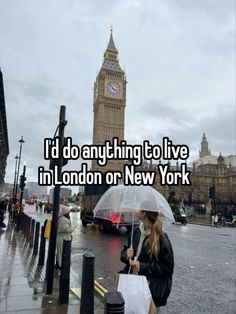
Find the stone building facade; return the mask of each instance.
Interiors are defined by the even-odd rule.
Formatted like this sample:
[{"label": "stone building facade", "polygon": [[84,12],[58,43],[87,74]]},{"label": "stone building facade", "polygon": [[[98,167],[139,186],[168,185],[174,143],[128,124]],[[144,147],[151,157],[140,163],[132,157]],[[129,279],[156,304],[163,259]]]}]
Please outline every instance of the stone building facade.
[{"label": "stone building facade", "polygon": [[4,184],[4,180],[7,162],[7,157],[9,153],[8,133],[7,126],[7,120],[5,104],[4,88],[3,83],[3,76],[0,68],[0,195],[6,193],[5,185]]},{"label": "stone building facade", "polygon": [[[216,205],[236,205],[236,155],[225,156],[223,157],[221,153],[217,156],[212,155],[208,146],[208,142],[205,134],[203,134],[200,151],[199,152],[199,158],[187,169],[191,171],[191,186],[183,186],[179,185],[175,186],[162,186],[160,183],[160,175],[157,170],[157,173],[154,187],[168,199],[175,197],[174,198],[177,203],[183,202],[196,205],[205,208],[209,202],[209,188],[215,186],[215,201]],[[158,169],[157,165],[144,162],[142,168],[147,170],[152,169]],[[170,165],[171,170],[175,171],[179,169],[179,164],[178,162],[174,165]]]}]

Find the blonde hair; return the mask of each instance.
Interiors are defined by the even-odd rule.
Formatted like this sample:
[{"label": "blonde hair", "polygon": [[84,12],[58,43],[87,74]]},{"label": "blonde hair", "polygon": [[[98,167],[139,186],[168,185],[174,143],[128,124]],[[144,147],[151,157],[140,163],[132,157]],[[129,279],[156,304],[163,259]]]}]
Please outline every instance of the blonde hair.
[{"label": "blonde hair", "polygon": [[160,236],[162,233],[162,222],[158,219],[159,214],[158,212],[154,212],[144,211],[145,212],[148,219],[153,224],[150,236],[148,237],[147,242],[150,246],[150,256],[153,256],[157,258],[160,250]]}]

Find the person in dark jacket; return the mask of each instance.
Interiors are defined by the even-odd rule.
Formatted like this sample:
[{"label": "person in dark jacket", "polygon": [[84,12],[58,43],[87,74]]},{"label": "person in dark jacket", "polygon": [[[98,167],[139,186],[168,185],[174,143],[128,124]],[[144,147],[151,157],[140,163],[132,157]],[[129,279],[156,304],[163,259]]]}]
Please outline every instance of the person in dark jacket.
[{"label": "person in dark jacket", "polygon": [[1,208],[4,208],[0,206],[0,228],[6,228],[6,226],[4,222],[5,214],[4,210]]},{"label": "person in dark jacket", "polygon": [[131,246],[131,234],[129,237],[127,245],[125,245],[121,253],[121,261],[126,264],[125,269],[119,273],[134,273],[146,276],[148,281],[153,300],[157,308],[161,306],[165,306],[171,290],[172,282],[172,278],[174,267],[174,258],[172,246],[167,234],[162,230],[162,223],[158,218],[158,212],[154,212],[141,210],[139,214],[139,218],[141,222],[140,226],[135,228],[133,234],[133,241]]}]

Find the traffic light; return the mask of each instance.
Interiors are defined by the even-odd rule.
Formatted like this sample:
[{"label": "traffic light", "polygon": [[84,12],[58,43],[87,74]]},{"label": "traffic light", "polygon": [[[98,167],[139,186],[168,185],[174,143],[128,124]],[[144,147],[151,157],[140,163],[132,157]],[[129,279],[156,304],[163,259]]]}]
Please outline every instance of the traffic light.
[{"label": "traffic light", "polygon": [[23,190],[26,184],[25,181],[26,181],[26,177],[23,175],[21,175],[20,178],[20,189]]}]

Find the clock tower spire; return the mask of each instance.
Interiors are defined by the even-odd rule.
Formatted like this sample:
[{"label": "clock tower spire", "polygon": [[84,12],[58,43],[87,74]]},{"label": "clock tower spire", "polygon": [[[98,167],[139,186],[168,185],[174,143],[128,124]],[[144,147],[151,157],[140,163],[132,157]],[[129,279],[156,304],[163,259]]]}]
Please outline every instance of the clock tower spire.
[{"label": "clock tower spire", "polygon": [[[93,110],[94,114],[93,125],[93,145],[103,145],[106,140],[112,140],[114,136],[120,140],[118,141],[124,140],[124,124],[126,100],[126,82],[125,73],[119,65],[118,52],[113,39],[113,32],[111,27],[111,30],[109,42],[105,52],[102,66],[96,78],[94,85],[94,91]],[[100,167],[94,159],[92,165],[92,170],[99,170],[103,172],[110,170],[117,171],[117,170],[122,171],[123,163],[121,160],[110,160],[105,167]]]},{"label": "clock tower spire", "polygon": [[[111,28],[110,39],[106,50],[104,54],[104,58],[109,58],[107,59],[111,58],[116,57],[117,60],[118,53],[118,49],[117,51],[116,47],[114,43],[112,32],[113,32],[112,25]],[[109,54],[110,52],[110,56]]]}]

